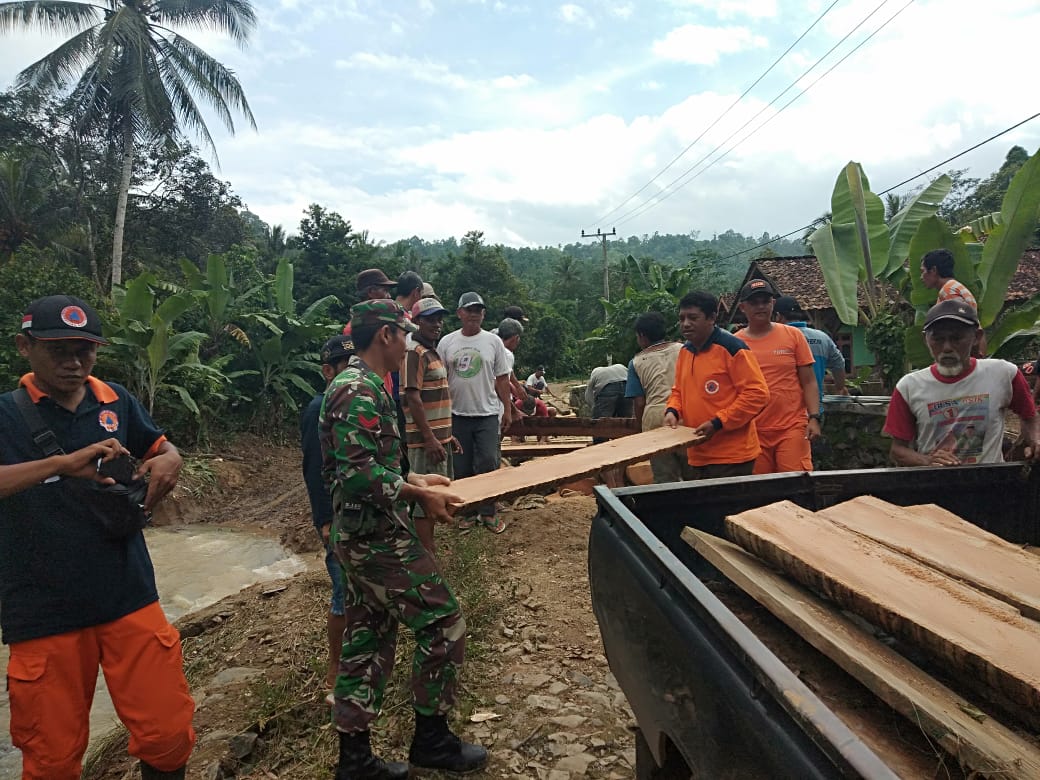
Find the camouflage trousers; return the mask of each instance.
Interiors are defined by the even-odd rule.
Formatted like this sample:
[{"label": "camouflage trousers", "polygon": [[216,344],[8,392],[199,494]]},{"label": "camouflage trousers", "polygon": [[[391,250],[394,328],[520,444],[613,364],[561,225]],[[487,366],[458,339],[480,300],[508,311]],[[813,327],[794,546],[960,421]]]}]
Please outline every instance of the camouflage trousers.
[{"label": "camouflage trousers", "polygon": [[334,546],[347,581],[345,612],[346,624],[335,690],[334,723],[339,732],[365,731],[379,713],[395,659],[399,622],[413,631],[416,642],[411,678],[411,690],[414,709],[424,715],[447,714],[455,701],[458,674],[464,659],[466,624],[456,598],[443,579],[436,561],[417,538],[414,527],[391,526],[389,518],[375,533],[358,538],[340,536]]}]

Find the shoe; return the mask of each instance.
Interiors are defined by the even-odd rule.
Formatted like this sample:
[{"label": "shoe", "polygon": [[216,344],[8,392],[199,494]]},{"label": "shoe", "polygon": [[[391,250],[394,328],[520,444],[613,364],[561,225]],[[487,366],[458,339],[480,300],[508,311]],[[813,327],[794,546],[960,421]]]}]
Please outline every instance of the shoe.
[{"label": "shoe", "polygon": [[506,520],[500,515],[496,515],[490,516],[482,515],[479,520],[483,526],[495,534],[500,534],[505,531],[508,524]]},{"label": "shoe", "polygon": [[467,517],[460,517],[457,522],[457,528],[461,531],[467,531],[473,529],[476,525],[477,521],[472,515]]},{"label": "shoe", "polygon": [[414,767],[425,769],[437,769],[449,772],[463,774],[476,771],[485,766],[488,760],[488,751],[479,745],[464,742],[449,729],[445,715],[427,716],[416,713],[416,728],[409,754],[409,763]]},{"label": "shoe", "polygon": [[401,762],[386,762],[372,754],[370,744],[370,735],[368,731],[348,733],[339,732],[339,759],[334,780],[406,780],[409,776],[409,766]]}]

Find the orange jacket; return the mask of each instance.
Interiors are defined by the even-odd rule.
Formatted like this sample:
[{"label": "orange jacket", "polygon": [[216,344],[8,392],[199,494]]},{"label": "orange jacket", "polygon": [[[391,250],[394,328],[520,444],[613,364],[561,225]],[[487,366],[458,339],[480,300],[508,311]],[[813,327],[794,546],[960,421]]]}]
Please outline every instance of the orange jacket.
[{"label": "orange jacket", "polygon": [[769,399],[769,390],[755,357],[744,342],[716,326],[704,347],[698,350],[686,342],[677,359],[675,381],[666,407],[678,415],[686,426],[695,427],[716,417],[722,426],[705,444],[688,448],[687,455],[689,465],[700,466],[721,463],[741,463],[753,460],[758,456],[760,449],[754,418],[765,406]]}]

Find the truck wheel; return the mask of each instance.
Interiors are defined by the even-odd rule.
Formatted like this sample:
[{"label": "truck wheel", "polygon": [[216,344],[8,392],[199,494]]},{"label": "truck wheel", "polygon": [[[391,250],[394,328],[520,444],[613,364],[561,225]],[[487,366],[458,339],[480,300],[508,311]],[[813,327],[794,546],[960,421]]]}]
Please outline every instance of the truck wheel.
[{"label": "truck wheel", "polygon": [[670,742],[667,746],[664,766],[658,766],[641,729],[636,728],[635,733],[635,743],[636,763],[635,772],[636,780],[691,780],[692,776],[691,772],[678,752]]}]

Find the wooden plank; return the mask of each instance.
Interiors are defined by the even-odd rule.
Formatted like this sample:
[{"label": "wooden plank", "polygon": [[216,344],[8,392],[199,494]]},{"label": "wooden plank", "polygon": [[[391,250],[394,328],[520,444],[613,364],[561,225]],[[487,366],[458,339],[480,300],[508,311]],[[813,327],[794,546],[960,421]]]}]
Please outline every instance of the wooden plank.
[{"label": "wooden plank", "polygon": [[649,461],[644,461],[627,466],[625,470],[625,475],[628,482],[633,485],[646,485],[653,484],[653,475],[651,466]]},{"label": "wooden plank", "polygon": [[563,416],[547,417],[529,416],[516,418],[506,432],[509,435],[548,436],[592,436],[613,439],[638,433],[640,428],[635,418],[591,418]]},{"label": "wooden plank", "polygon": [[620,467],[646,459],[651,455],[683,449],[698,440],[692,429],[681,426],[675,429],[661,428],[586,447],[580,450],[544,459],[531,460],[517,467],[503,469],[454,481],[449,487],[439,489],[462,497],[462,502],[456,506],[456,511],[464,511],[479,505],[524,494],[591,476],[611,467]]},{"label": "wooden plank", "polygon": [[1040,570],[1035,557],[1021,549],[935,505],[900,507],[870,496],[863,496],[821,511],[817,514],[977,588],[1016,607],[1027,617],[1040,621]]},{"label": "wooden plank", "polygon": [[990,717],[980,722],[967,713],[977,711],[970,703],[941,684],[842,614],[838,609],[772,570],[761,561],[735,544],[687,527],[681,536],[735,584],[896,711],[904,716],[958,760],[962,767],[986,777],[997,777],[1030,779],[1040,777],[1040,749]]},{"label": "wooden plank", "polygon": [[727,535],[742,547],[793,576],[798,581],[889,632],[915,643],[946,665],[988,685],[992,690],[1036,713],[1040,708],[1040,624],[1022,616],[1017,609],[916,561],[839,526],[786,500],[726,518]]},{"label": "wooden plank", "polygon": [[502,458],[519,458],[542,457],[563,454],[586,448],[591,445],[587,442],[553,442],[549,443],[503,443],[501,450]]}]

